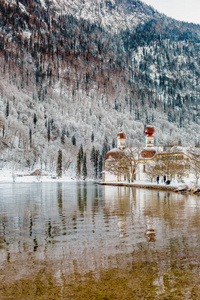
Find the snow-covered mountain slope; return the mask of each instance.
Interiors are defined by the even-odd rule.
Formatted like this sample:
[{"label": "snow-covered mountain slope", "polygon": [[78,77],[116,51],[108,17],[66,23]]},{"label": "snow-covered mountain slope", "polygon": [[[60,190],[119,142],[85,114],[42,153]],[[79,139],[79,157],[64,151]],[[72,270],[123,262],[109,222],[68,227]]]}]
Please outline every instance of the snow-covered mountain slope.
[{"label": "snow-covered mountain slope", "polygon": [[[89,21],[93,23],[102,25],[103,27],[107,27],[113,30],[117,30],[118,29],[123,30],[128,27],[130,29],[142,22],[143,23],[147,21],[152,18],[154,13],[155,13],[153,9],[139,1],[135,0],[130,1],[126,0],[112,0],[108,1],[102,0],[88,0],[84,1],[76,0],[52,0],[52,7],[55,7],[59,13],[66,14],[64,13],[71,14],[78,18],[82,18]],[[157,12],[156,16],[160,15]]]},{"label": "snow-covered mountain slope", "polygon": [[[55,169],[58,148],[62,148],[67,167],[68,160],[76,171],[76,160],[81,143],[87,155],[91,174],[98,169],[94,162],[102,163],[102,158],[109,147],[113,147],[116,134],[121,128],[125,131],[129,143],[144,144],[143,130],[146,123],[153,123],[156,129],[156,145],[177,143],[185,145],[198,144],[200,137],[200,116],[199,112],[200,104],[200,62],[199,58],[200,48],[200,26],[178,22],[157,13],[151,8],[138,1],[119,0],[113,1],[55,1],[36,0],[4,1],[0,0],[0,123],[0,150],[5,160],[13,159],[17,164],[28,165],[40,162],[49,169]],[[92,149],[93,159],[89,158]]]},{"label": "snow-covered mountain slope", "polygon": [[153,18],[161,16],[150,7],[137,0],[109,0],[111,1],[103,0],[54,0],[50,2],[52,7],[56,8],[57,12],[63,14],[71,14],[79,19],[82,18],[96,24],[99,24],[104,27],[107,27],[113,30],[117,30],[118,29],[123,30],[128,27],[130,29],[136,26],[140,23],[143,23]]},{"label": "snow-covered mountain slope", "polygon": [[[126,30],[127,28],[131,29],[139,24],[144,23],[152,19],[158,19],[164,16],[153,9],[153,8],[138,0],[53,0],[49,1],[45,0],[38,0],[36,2],[46,9],[50,9],[55,12],[59,15],[72,15],[78,19],[83,19],[99,25],[110,30],[115,32],[119,30]],[[27,1],[20,1],[19,4],[22,10],[23,6],[27,6]],[[6,2],[11,4],[15,4],[17,2],[14,0],[5,0]]]}]

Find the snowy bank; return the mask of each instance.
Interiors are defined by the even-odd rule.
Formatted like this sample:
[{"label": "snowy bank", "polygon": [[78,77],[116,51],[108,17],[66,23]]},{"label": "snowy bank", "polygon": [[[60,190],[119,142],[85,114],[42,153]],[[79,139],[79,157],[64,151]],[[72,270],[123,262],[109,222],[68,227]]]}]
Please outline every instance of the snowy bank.
[{"label": "snowy bank", "polygon": [[98,182],[98,184],[102,185],[128,187],[141,188],[150,189],[165,190],[177,192],[189,192],[197,194],[200,193],[200,187],[196,187],[192,186],[191,187],[192,183],[186,184],[176,182],[172,182],[168,185],[167,185],[164,183],[160,183],[158,184],[154,182],[144,181],[135,181],[131,183],[125,182]]},{"label": "snowy bank", "polygon": [[26,172],[28,171],[20,172],[13,172],[12,170],[8,169],[3,169],[1,170],[0,171],[0,183],[3,182],[29,182],[27,183],[34,182],[71,182],[76,181],[76,179],[73,175],[69,174],[63,175],[62,178],[57,178],[56,174],[45,172],[41,175],[34,175],[36,176],[30,175],[34,172]]},{"label": "snowy bank", "polygon": [[134,181],[133,183],[123,182],[105,182],[107,183],[102,182],[98,183],[102,185],[114,186],[129,187],[142,188],[153,189],[166,190],[175,191],[178,187],[179,186],[175,183],[173,183],[169,185],[164,184],[160,183],[160,184],[144,181]]}]

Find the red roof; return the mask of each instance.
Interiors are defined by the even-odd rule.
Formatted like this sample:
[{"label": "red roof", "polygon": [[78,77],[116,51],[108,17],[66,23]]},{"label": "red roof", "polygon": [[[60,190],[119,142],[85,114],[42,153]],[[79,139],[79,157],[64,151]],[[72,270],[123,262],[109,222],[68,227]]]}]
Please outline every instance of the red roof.
[{"label": "red roof", "polygon": [[106,160],[111,159],[116,159],[122,157],[122,150],[118,149],[119,148],[113,148],[115,149],[111,149],[108,153],[107,151],[106,158]]},{"label": "red roof", "polygon": [[141,157],[144,158],[152,158],[156,153],[157,152],[153,149],[145,149],[141,151]]}]

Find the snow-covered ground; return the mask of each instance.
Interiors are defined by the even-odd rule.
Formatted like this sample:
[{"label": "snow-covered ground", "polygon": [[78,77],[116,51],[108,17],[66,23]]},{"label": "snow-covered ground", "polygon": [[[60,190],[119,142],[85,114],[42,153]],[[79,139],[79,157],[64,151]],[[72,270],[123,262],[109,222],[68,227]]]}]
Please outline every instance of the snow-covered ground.
[{"label": "snow-covered ground", "polygon": [[[134,181],[134,182],[130,184],[135,185],[143,185],[148,186],[146,185],[151,186],[166,186],[166,184],[164,182],[160,182],[158,185],[157,182],[143,181]],[[183,183],[178,183],[177,181],[173,181],[169,183],[171,184],[167,186],[176,187],[177,187],[181,184],[182,185]]]},{"label": "snow-covered ground", "polygon": [[[106,182],[106,185],[113,184],[127,184],[131,186],[139,186],[137,185],[146,186],[158,186],[163,187],[161,186],[165,186],[167,185],[163,182],[162,182],[158,184],[156,182],[144,181],[135,181],[130,183],[128,182]],[[174,187],[178,187],[179,185],[183,185],[183,183],[179,183],[176,181],[171,182],[169,186]]]},{"label": "snow-covered ground", "polygon": [[132,186],[145,186],[143,187],[152,186],[152,187],[155,186],[156,188],[160,187],[160,188],[164,187],[168,187],[180,189],[181,190],[185,188],[194,188],[194,181],[190,181],[189,179],[183,182],[179,182],[176,180],[171,181],[169,185],[167,185],[163,182],[159,182],[159,185],[157,182],[143,181],[135,181],[131,183],[127,182],[106,182],[106,185],[115,185],[122,184]]},{"label": "snow-covered ground", "polygon": [[75,181],[76,179],[75,177],[70,174],[65,175],[61,176],[63,177],[58,179],[56,175],[51,173],[45,172],[45,175],[39,176],[31,176],[30,173],[32,172],[25,172],[27,171],[21,172],[14,172],[13,174],[13,171],[9,169],[3,168],[4,169],[0,170],[0,182],[39,182],[37,181],[46,182],[61,182],[65,181],[66,182]]}]

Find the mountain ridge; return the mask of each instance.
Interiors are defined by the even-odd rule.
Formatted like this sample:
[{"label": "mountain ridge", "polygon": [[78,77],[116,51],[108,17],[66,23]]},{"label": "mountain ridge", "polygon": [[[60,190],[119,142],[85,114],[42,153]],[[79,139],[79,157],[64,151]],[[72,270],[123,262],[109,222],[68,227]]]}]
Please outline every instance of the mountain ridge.
[{"label": "mountain ridge", "polygon": [[[173,18],[168,17],[164,14],[159,12],[151,6],[139,0],[87,0],[89,1],[81,0],[53,0],[49,1],[45,0],[39,0],[35,1],[30,1],[30,4],[34,3],[44,8],[60,15],[72,15],[79,20],[83,19],[99,25],[105,28],[115,32],[119,30],[126,30],[127,28],[131,30],[139,24],[143,24],[148,21],[153,20],[159,20],[165,19],[165,22],[169,22],[170,24],[172,20],[181,26],[185,24],[188,26],[190,25],[199,29],[200,25],[181,21],[174,20]],[[14,5],[19,2],[19,6],[24,12],[26,9],[29,5],[25,0],[20,1],[10,0],[5,0],[5,2]]]}]

